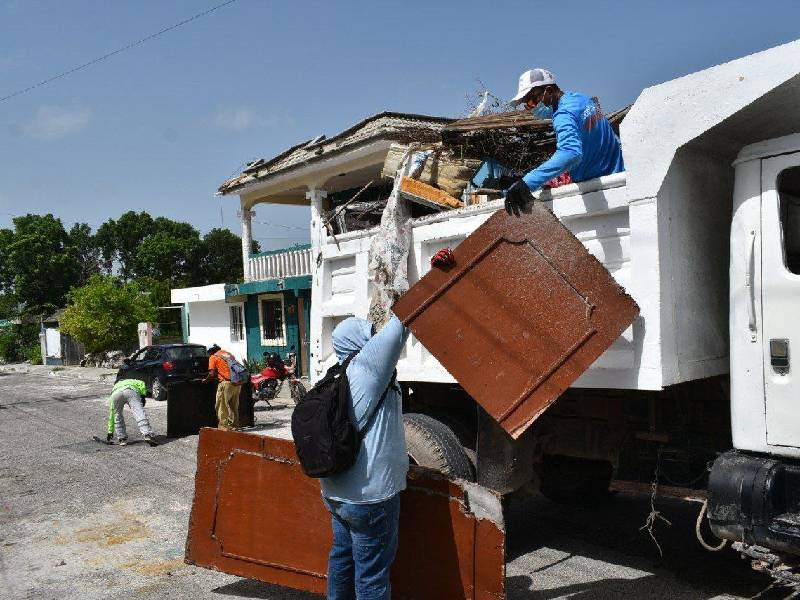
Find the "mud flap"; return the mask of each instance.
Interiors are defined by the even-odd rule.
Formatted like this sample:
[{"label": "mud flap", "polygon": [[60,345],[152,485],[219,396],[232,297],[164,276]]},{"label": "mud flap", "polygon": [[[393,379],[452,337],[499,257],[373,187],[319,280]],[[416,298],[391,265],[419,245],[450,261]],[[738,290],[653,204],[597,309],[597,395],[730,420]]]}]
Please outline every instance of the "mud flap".
[{"label": "mud flap", "polygon": [[[292,442],[254,434],[204,429],[200,432],[194,500],[190,519],[185,562],[282,586],[324,594],[326,585],[327,556],[332,540],[330,517],[321,500],[319,482],[302,474]],[[413,466],[402,499],[399,551],[392,572],[393,597],[408,600],[458,599],[495,600],[505,598],[505,536],[500,499],[492,492],[475,484],[448,481],[441,474]]]}]

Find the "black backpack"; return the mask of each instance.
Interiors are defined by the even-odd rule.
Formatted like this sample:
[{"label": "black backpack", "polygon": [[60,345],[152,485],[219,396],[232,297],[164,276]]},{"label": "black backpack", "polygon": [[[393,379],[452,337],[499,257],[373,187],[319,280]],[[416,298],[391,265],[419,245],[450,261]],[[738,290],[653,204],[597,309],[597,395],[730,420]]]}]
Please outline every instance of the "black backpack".
[{"label": "black backpack", "polygon": [[[358,455],[363,435],[349,417],[350,393],[346,370],[355,353],[347,357],[341,365],[337,363],[328,370],[326,374],[306,395],[295,408],[292,415],[292,434],[302,469],[307,476],[316,478],[332,476],[345,471],[353,465]],[[394,376],[370,417],[363,431],[368,429],[394,380]]]}]

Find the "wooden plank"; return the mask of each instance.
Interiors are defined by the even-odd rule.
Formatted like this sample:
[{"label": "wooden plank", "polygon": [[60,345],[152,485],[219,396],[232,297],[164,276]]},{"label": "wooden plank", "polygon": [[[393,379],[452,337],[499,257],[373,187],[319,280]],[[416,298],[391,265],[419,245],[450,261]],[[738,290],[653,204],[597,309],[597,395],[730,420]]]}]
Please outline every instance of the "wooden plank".
[{"label": "wooden plank", "polygon": [[425,183],[409,177],[404,177],[401,182],[400,191],[403,196],[414,202],[440,210],[459,208],[464,204],[458,199],[448,194],[444,191]]}]

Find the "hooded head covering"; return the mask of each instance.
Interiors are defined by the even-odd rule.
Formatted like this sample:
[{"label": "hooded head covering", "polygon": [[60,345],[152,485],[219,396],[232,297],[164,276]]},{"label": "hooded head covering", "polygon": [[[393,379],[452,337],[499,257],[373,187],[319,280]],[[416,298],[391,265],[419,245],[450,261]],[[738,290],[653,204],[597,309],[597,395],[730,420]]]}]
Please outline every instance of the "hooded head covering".
[{"label": "hooded head covering", "polygon": [[349,317],[337,325],[334,330],[332,336],[332,344],[340,363],[341,363],[351,354],[360,350],[372,336],[372,323],[364,319],[353,317]]}]

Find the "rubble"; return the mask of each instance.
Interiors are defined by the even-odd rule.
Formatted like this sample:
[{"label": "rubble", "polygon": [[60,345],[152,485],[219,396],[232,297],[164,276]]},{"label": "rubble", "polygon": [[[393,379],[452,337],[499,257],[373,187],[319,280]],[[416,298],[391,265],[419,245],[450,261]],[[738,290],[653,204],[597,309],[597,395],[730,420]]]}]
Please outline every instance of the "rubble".
[{"label": "rubble", "polygon": [[80,366],[85,367],[97,367],[102,368],[117,369],[121,367],[124,360],[127,356],[123,351],[116,350],[93,353],[87,353],[82,361],[80,361]]},{"label": "rubble", "polygon": [[[431,152],[420,174],[413,178],[422,182],[438,188],[442,190],[451,196],[460,197],[473,174],[480,166],[482,160],[468,159],[458,156],[457,151],[439,144],[430,145]],[[388,152],[381,175],[385,177],[393,177],[399,168],[402,158],[409,147],[399,144],[392,144]]]}]

